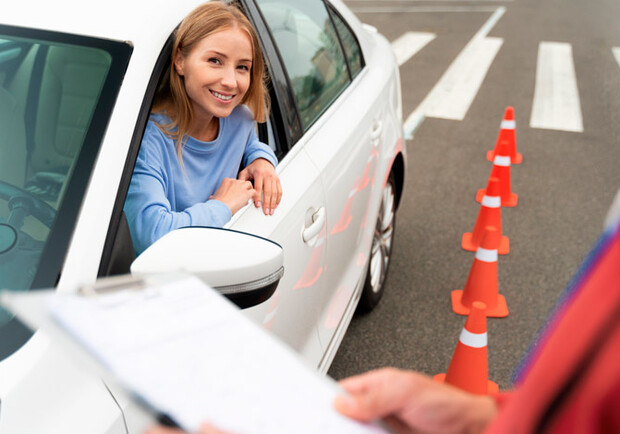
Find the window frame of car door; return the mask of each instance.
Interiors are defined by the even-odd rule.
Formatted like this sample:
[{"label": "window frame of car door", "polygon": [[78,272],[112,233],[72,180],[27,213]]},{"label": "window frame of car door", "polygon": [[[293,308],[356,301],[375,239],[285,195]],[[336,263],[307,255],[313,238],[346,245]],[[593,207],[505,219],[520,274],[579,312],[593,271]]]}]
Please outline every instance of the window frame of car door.
[{"label": "window frame of car door", "polygon": [[116,243],[120,242],[117,238],[123,213],[123,208],[126,197],[144,132],[150,115],[150,111],[155,97],[158,85],[167,68],[174,40],[174,32],[167,40],[162,49],[157,59],[146,89],[145,95],[141,105],[125,162],[114,205],[103,249],[98,272],[98,277],[103,277],[111,274],[109,268],[113,253],[114,248]]},{"label": "window frame of car door", "polygon": [[[275,140],[276,157],[281,161],[301,135],[301,125],[295,101],[292,94],[289,90],[288,79],[280,60],[279,54],[274,46],[266,26],[258,9],[250,0],[239,0],[246,15],[257,31],[270,77],[269,91],[271,102],[270,119]],[[102,277],[114,274],[110,267],[114,259],[113,255],[116,245],[128,242],[119,238],[119,233],[122,229],[123,209],[134,168],[159,83],[169,64],[174,40],[173,32],[164,45],[157,59],[147,86],[130,143],[129,151],[126,158],[103,249],[97,276]],[[258,124],[259,139],[267,143],[268,130],[267,124]]]},{"label": "window frame of car door", "polygon": [[253,0],[239,0],[258,35],[265,60],[268,64],[268,68],[270,73],[271,103],[272,116],[276,115],[280,120],[284,128],[279,132],[288,152],[303,135],[303,130],[300,115],[284,65],[282,58],[260,9]]},{"label": "window frame of car door", "polygon": [[[238,0],[245,5],[250,5],[252,10],[252,16],[260,17],[260,26],[253,22],[259,33],[263,47],[268,46],[269,50],[269,58],[272,59],[278,58],[279,62],[278,78],[283,81],[278,83],[286,83],[286,86],[282,88],[282,95],[287,94],[287,107],[294,107],[294,111],[289,108],[289,125],[295,125],[290,131],[292,140],[291,147],[314,125],[342,94],[347,89],[351,86],[355,78],[359,76],[366,66],[366,64],[361,45],[355,33],[347,22],[333,5],[326,0],[319,0],[325,8],[328,16],[332,25],[342,53],[347,70],[348,78],[348,82],[335,97],[330,104],[326,106],[313,122],[308,125],[305,129],[301,121],[301,117],[284,62],[273,36],[260,9],[254,0]],[[334,19],[334,15],[337,15],[353,36],[358,47],[361,60],[361,67],[357,74],[353,75],[351,69],[342,38]],[[290,114],[294,112],[294,116]]]},{"label": "window frame of car door", "polygon": [[[331,22],[335,29],[335,34],[337,35],[342,51],[344,55],[351,82],[363,71],[366,66],[365,58],[364,57],[362,47],[356,34],[342,15],[332,4],[325,0],[322,1],[326,6]],[[352,35],[357,46],[360,58],[360,70],[353,74],[342,37],[333,17],[336,16],[343,24],[347,28],[348,32]]]}]

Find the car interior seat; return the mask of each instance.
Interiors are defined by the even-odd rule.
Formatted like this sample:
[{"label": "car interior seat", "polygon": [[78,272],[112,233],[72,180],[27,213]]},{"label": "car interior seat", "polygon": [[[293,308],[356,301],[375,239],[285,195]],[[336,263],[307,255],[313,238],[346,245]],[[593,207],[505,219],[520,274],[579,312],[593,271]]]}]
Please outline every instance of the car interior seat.
[{"label": "car interior seat", "polygon": [[17,101],[10,92],[0,86],[0,180],[18,187],[23,187],[24,181],[24,170],[26,162],[26,148],[25,143],[26,139],[25,130],[24,119],[19,109]]},{"label": "car interior seat", "polygon": [[55,46],[39,46],[33,71],[25,110],[27,163],[26,173],[27,181],[25,189],[47,201],[57,201],[66,179],[82,145],[110,63],[109,53],[81,47],[54,45]]}]

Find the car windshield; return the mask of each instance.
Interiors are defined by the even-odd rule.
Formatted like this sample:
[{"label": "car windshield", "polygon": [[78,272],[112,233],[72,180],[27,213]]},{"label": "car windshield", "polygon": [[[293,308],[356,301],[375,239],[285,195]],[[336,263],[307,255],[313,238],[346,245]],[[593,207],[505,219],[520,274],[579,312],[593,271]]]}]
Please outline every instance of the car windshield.
[{"label": "car windshield", "polygon": [[[124,43],[0,25],[0,288],[16,291],[53,287],[57,281],[84,192],[131,52],[131,47]],[[11,354],[27,340],[31,333],[9,313],[0,307],[0,361]]]}]

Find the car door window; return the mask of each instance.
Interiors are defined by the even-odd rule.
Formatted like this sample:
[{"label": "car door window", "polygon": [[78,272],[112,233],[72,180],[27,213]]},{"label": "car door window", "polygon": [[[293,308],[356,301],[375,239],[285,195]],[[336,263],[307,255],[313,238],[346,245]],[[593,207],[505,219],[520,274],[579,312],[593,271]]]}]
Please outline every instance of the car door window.
[{"label": "car door window", "polygon": [[332,17],[342,44],[349,66],[352,78],[355,78],[363,68],[364,64],[360,46],[353,32],[336,11],[330,6],[330,13]]},{"label": "car door window", "polygon": [[277,0],[258,0],[258,4],[268,25],[281,56],[296,100],[304,131],[309,128],[347,86],[350,80],[347,64],[333,23],[322,1],[290,0],[285,3]]},{"label": "car door window", "polygon": [[[0,26],[0,288],[18,291],[55,286],[87,184],[132,47],[124,43],[4,26]],[[0,361],[25,342],[30,334],[5,310],[0,307]]]}]

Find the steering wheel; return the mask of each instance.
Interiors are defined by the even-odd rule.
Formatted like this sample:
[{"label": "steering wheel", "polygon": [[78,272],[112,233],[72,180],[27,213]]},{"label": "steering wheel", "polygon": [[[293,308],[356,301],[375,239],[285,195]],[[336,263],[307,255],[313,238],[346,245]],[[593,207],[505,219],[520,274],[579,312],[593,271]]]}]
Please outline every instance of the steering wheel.
[{"label": "steering wheel", "polygon": [[23,225],[24,221],[27,216],[31,215],[44,224],[47,228],[51,228],[57,211],[48,204],[31,193],[0,180],[0,198],[7,200],[10,213],[7,224],[19,230]]}]

